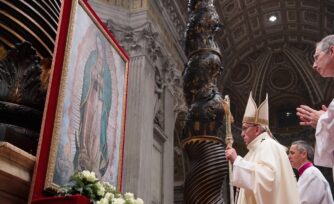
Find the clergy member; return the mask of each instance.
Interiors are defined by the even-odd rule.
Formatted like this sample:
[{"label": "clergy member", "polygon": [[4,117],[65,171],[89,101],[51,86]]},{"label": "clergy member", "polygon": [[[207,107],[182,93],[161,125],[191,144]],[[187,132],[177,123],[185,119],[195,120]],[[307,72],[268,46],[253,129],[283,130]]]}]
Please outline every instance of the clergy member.
[{"label": "clergy member", "polygon": [[315,167],[313,165],[311,161],[313,161],[314,151],[312,147],[304,141],[300,140],[293,142],[289,150],[289,159],[292,167],[298,170],[299,178],[297,184],[298,193],[299,193],[300,204],[333,204],[333,200],[331,190],[329,184],[325,178],[319,170]]},{"label": "clergy member", "polygon": [[[333,168],[334,164],[334,102],[334,98],[328,107],[323,105],[321,110],[316,110],[306,105],[302,105],[297,108],[297,114],[301,120],[300,125],[307,125],[311,126],[316,129],[315,135],[316,141],[314,162],[316,165]],[[313,67],[322,77],[327,78],[334,78],[334,35],[328,35],[316,44],[316,49],[314,55],[314,60]],[[334,176],[334,170],[333,173]]]},{"label": "clergy member", "polygon": [[227,147],[226,154],[226,158],[233,163],[233,167],[232,184],[240,189],[239,195],[237,199],[237,204],[298,204],[299,202],[297,188],[297,182],[292,169],[290,165],[288,157],[286,153],[287,149],[272,138],[269,128],[268,111],[268,95],[266,98],[258,108],[250,93],[243,120],[241,136],[247,146],[248,152],[244,158],[237,155],[236,150],[231,147]]}]

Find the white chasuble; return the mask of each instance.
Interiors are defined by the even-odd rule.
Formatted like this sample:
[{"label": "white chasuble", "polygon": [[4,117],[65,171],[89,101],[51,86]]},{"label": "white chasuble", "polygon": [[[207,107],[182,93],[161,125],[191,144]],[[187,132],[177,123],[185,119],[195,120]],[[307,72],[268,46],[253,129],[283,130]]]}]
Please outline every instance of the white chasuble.
[{"label": "white chasuble", "polygon": [[286,148],[273,139],[265,132],[264,132],[247,145],[249,151],[244,158],[238,156],[233,165],[233,172],[232,181],[233,185],[240,188],[240,190],[237,202],[239,204],[299,204],[297,186],[297,182],[291,166],[286,152]]}]

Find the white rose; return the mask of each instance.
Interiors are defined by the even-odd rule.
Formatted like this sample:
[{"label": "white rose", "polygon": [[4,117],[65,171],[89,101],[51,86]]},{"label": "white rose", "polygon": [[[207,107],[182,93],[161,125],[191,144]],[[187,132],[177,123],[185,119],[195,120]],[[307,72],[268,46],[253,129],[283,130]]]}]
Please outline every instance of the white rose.
[{"label": "white rose", "polygon": [[84,178],[86,178],[90,176],[90,172],[88,170],[84,170],[83,172],[82,170],[82,174]]},{"label": "white rose", "polygon": [[108,204],[109,203],[108,200],[109,199],[103,198],[101,200],[97,201],[97,204]]},{"label": "white rose", "polygon": [[134,194],[129,192],[126,192],[124,195],[125,199],[131,200],[134,199]]},{"label": "white rose", "polygon": [[125,202],[123,198],[116,198],[113,200],[113,204],[125,204]]},{"label": "white rose", "polygon": [[144,202],[141,198],[137,198],[134,203],[137,204],[144,204]]},{"label": "white rose", "polygon": [[108,199],[109,200],[110,198],[110,200],[114,199],[114,194],[107,192],[109,193],[106,193],[104,197]]},{"label": "white rose", "polygon": [[99,196],[103,196],[105,193],[105,189],[102,184],[98,182],[98,183],[95,184],[95,185],[97,188],[97,193]]},{"label": "white rose", "polygon": [[113,192],[114,191],[116,191],[116,188],[114,186],[107,182],[103,182],[103,184],[105,187],[107,189]]},{"label": "white rose", "polygon": [[82,173],[83,176],[87,181],[92,182],[96,181],[97,179],[94,172],[91,172],[87,170],[84,170]]}]

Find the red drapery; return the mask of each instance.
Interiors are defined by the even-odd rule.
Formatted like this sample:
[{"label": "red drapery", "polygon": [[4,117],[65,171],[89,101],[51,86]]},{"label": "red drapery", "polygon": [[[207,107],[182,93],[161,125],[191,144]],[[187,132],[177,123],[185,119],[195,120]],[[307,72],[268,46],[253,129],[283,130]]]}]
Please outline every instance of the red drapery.
[{"label": "red drapery", "polygon": [[32,203],[33,204],[90,204],[90,200],[86,197],[81,195],[72,195],[68,196],[63,196],[47,197],[33,200]]}]

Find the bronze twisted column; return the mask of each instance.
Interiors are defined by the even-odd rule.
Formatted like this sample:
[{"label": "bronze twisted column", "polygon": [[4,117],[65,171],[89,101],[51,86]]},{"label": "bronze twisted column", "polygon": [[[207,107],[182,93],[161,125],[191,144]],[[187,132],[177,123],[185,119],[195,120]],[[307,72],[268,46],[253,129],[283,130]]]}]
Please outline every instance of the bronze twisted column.
[{"label": "bronze twisted column", "polygon": [[182,138],[182,143],[188,165],[184,189],[184,203],[189,204],[215,204],[228,203],[228,164],[225,157],[224,139],[222,137],[222,132],[224,135],[224,101],[216,86],[217,76],[221,73],[222,65],[222,58],[220,50],[215,40],[215,34],[221,27],[218,15],[213,4],[215,0],[189,0],[188,5],[188,14],[189,18],[187,26],[185,51],[188,57],[188,61],[183,74],[184,82],[183,88],[186,101],[188,108],[188,114]]}]

